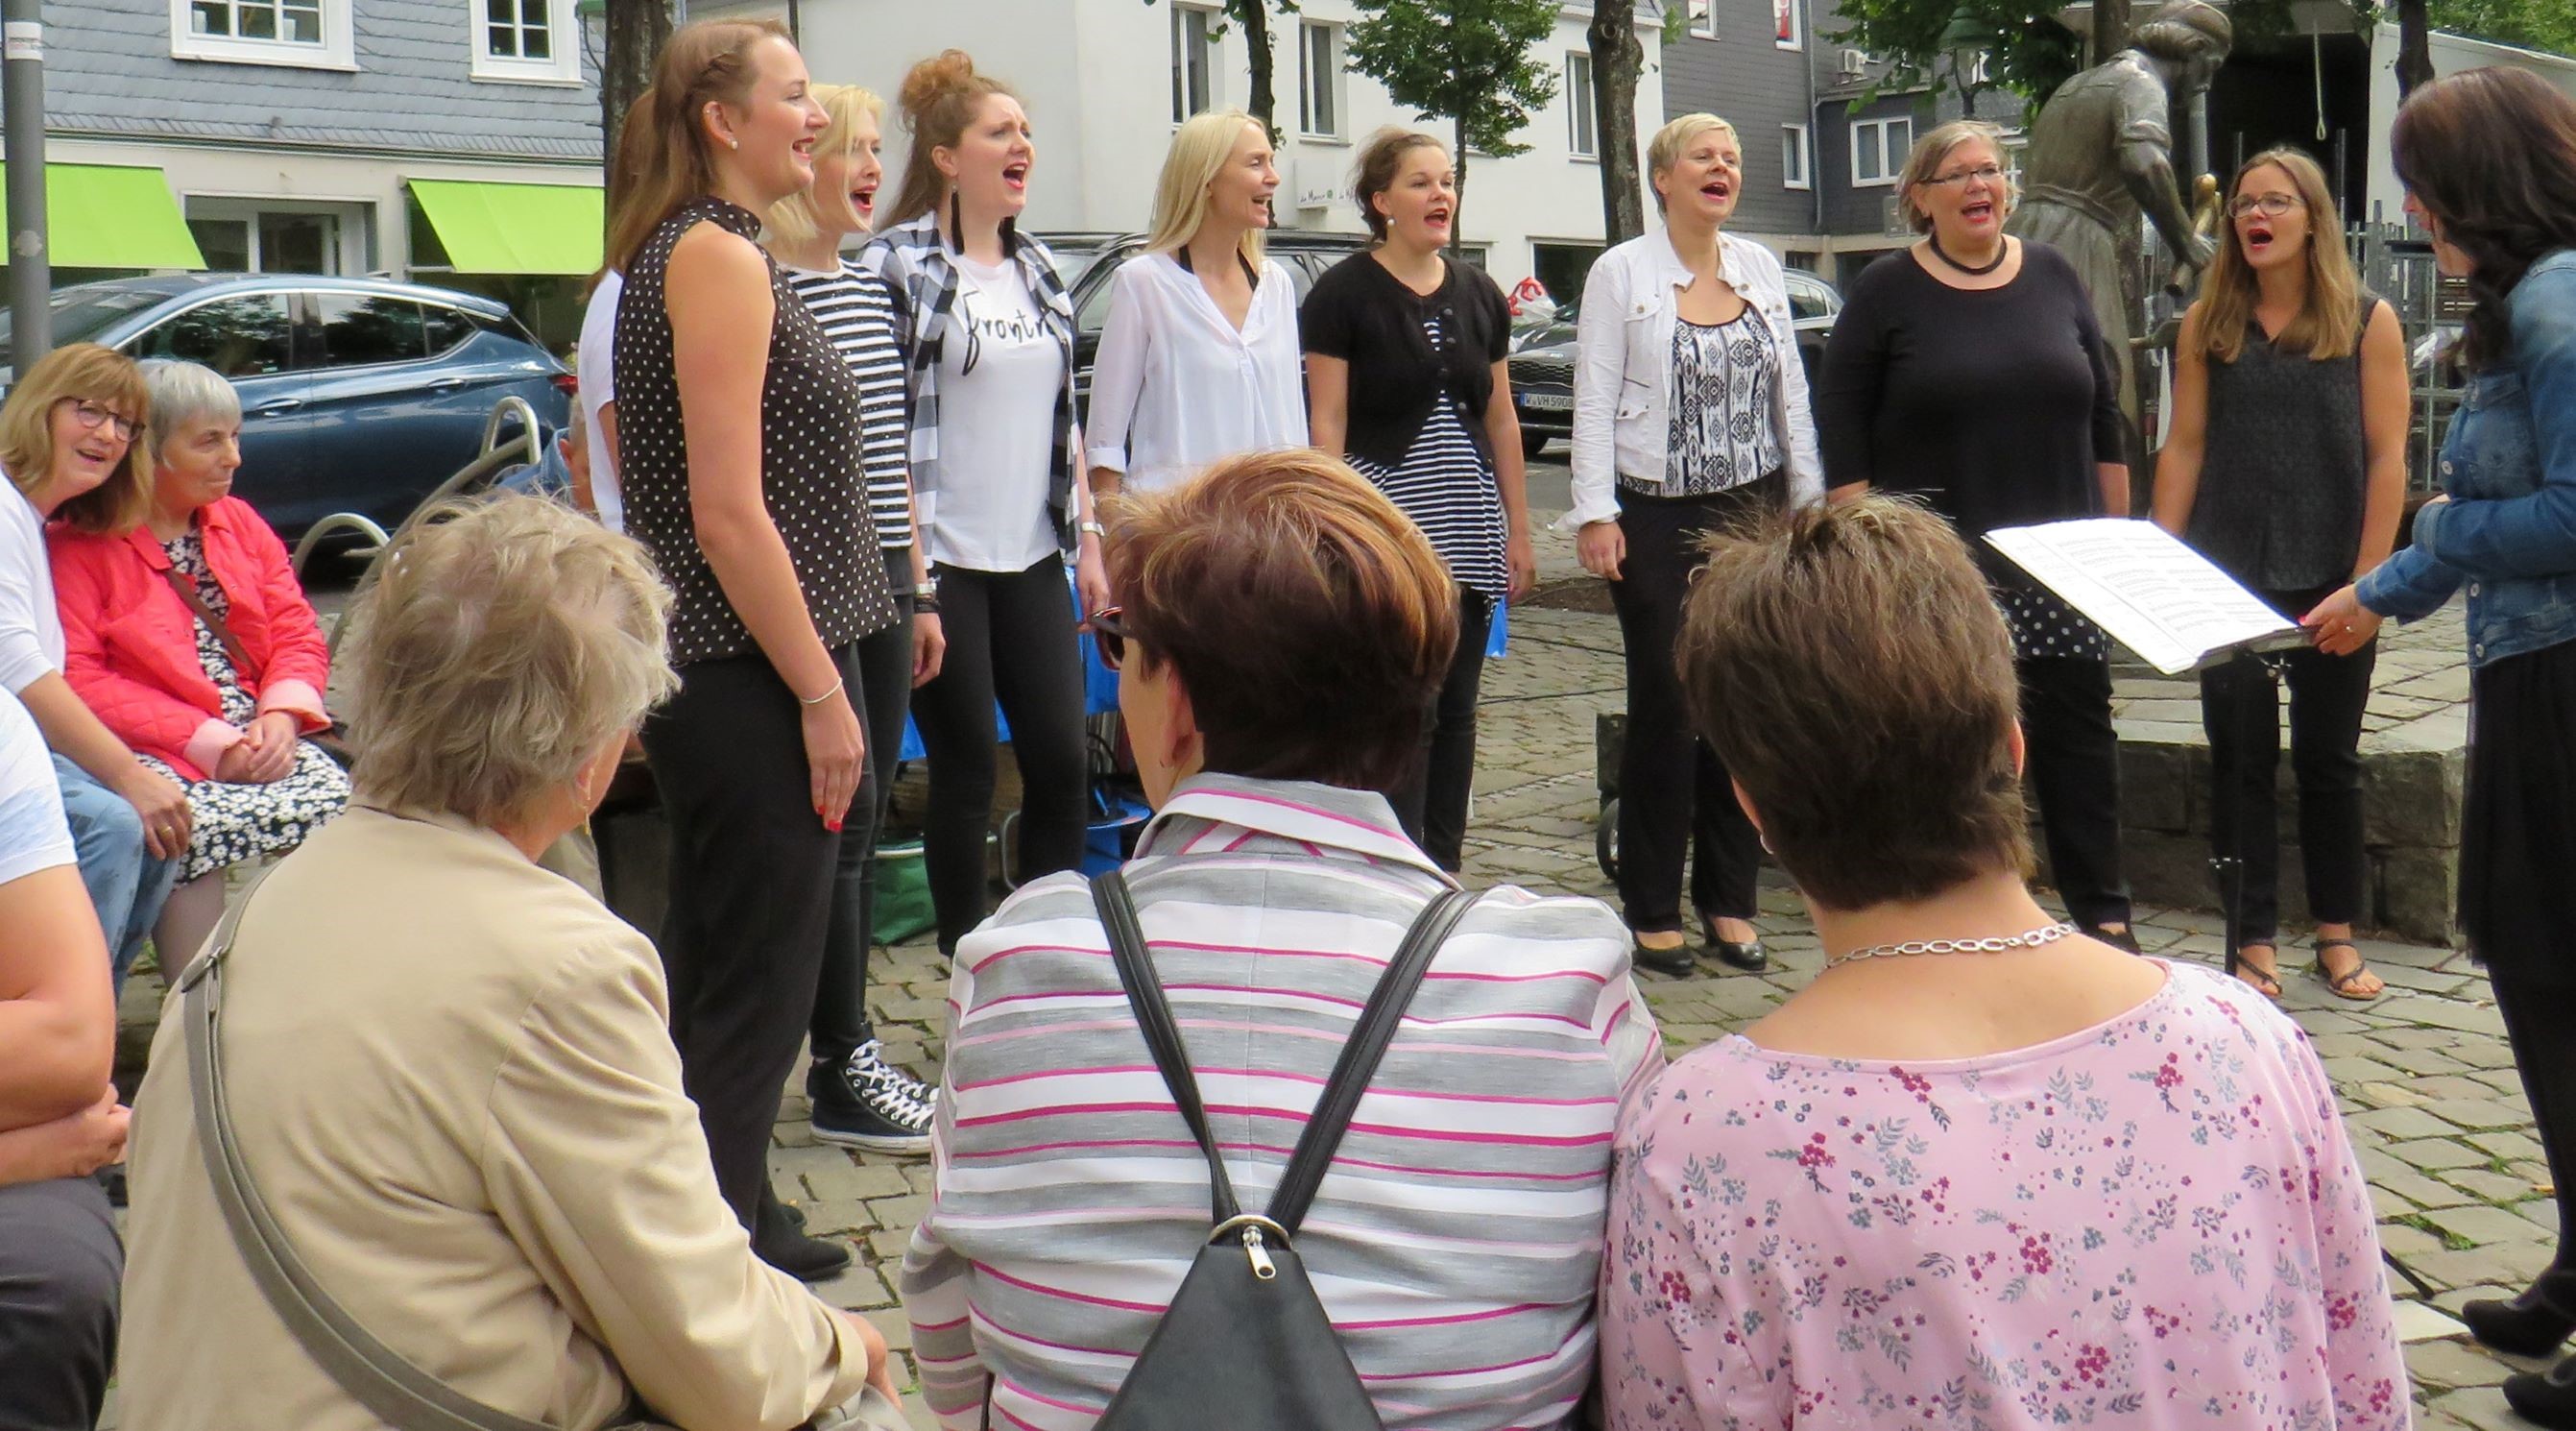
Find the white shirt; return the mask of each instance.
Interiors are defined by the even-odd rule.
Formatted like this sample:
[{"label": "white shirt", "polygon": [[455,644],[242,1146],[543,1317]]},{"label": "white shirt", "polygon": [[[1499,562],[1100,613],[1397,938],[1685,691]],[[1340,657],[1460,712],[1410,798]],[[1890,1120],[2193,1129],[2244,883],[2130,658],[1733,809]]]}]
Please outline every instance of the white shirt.
[{"label": "white shirt", "polygon": [[67,654],[42,532],[42,518],[12,481],[0,501],[0,688],[14,694],[42,676],[62,670]]},{"label": "white shirt", "polygon": [[[1665,231],[1657,230],[1612,247],[1587,274],[1579,315],[1571,448],[1573,509],[1556,526],[1567,531],[1619,515],[1614,489],[1618,479],[1660,486],[1667,478],[1673,329],[1678,317],[1678,289],[1694,281]],[[1778,355],[1778,379],[1772,386],[1772,416],[1788,468],[1788,499],[1792,507],[1822,498],[1824,476],[1780,261],[1760,245],[1721,231],[1718,238],[1720,271],[1729,285],[1759,310]]]},{"label": "white shirt", "polygon": [[602,434],[600,411],[615,401],[613,343],[616,313],[623,285],[622,274],[612,270],[602,277],[586,308],[577,348],[577,392],[588,440],[592,490],[601,522],[611,531],[623,532],[622,496],[615,461]]},{"label": "white shirt", "polygon": [[53,761],[35,723],[14,696],[0,696],[0,886],[44,869],[75,864],[76,856],[63,809]]},{"label": "white shirt", "polygon": [[943,477],[936,492],[919,492],[917,519],[928,534],[931,560],[969,571],[1019,573],[1060,552],[1049,499],[1053,462],[1056,401],[1065,377],[1061,350],[1016,264],[989,266],[958,256],[959,287],[942,342],[938,447]]},{"label": "white shirt", "polygon": [[1287,275],[1276,260],[1264,260],[1244,327],[1238,332],[1200,281],[1169,253],[1153,253],[1125,262],[1113,275],[1109,309],[1095,361],[1086,423],[1088,466],[1122,472],[1126,487],[1145,492],[1169,487],[1216,460],[1242,453],[1306,445],[1309,439],[1303,389],[1296,297]]}]

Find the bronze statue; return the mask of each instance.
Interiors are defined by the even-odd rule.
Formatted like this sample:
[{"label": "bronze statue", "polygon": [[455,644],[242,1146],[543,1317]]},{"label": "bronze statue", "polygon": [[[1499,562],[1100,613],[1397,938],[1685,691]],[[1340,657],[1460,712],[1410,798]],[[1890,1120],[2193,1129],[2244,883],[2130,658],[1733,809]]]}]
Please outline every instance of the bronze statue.
[{"label": "bronze statue", "polygon": [[2124,410],[2137,417],[2130,344],[2141,302],[2136,261],[2142,212],[2184,266],[2202,269],[2214,254],[2212,240],[2195,231],[2193,217],[2176,179],[2172,115],[2205,92],[2232,46],[2232,27],[2225,14],[2204,0],[2177,0],[2134,29],[2129,48],[2061,84],[2034,120],[2024,164],[2025,195],[2006,227],[2014,235],[2052,245],[2073,264],[2091,292],[2097,319],[2116,366]]}]

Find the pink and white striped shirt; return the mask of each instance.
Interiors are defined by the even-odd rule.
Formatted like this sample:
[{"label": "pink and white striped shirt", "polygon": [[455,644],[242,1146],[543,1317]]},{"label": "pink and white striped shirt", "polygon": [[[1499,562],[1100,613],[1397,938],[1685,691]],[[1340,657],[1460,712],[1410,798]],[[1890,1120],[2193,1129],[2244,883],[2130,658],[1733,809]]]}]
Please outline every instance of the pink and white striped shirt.
[{"label": "pink and white striped shirt", "polygon": [[[1387,1426],[1434,1431],[1561,1427],[1593,1378],[1595,1284],[1601,1259],[1613,1136],[1621,1106],[1663,1067],[1658,1034],[1630,979],[1628,933],[1602,903],[1498,887],[1477,903],[1431,965],[1296,1240],[1309,1275]],[[1083,880],[1066,874],[1025,887],[959,946],[934,1149],[936,1184],[900,1279],[928,1401],[944,1427],[1089,1431],[1127,1373],[1210,1230],[1206,1166],[1138,1034]],[[1265,1207],[1336,1056],[1407,926],[1448,879],[1403,836],[1381,796],[1320,785],[1201,775],[1183,783],[1145,834],[1127,877],[1239,1197],[1248,1211]]]}]

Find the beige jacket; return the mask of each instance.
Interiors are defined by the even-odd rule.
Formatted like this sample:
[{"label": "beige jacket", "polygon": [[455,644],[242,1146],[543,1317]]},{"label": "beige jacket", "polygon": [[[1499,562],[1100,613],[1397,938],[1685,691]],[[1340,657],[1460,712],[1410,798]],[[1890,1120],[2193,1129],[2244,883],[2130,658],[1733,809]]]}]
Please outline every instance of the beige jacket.
[{"label": "beige jacket", "polygon": [[[719,1190],[667,1028],[664,972],[648,940],[490,832],[354,806],[279,866],[247,910],[226,976],[225,1051],[231,1103],[247,1167],[316,1277],[377,1338],[469,1396],[546,1425],[588,1431],[621,1419],[633,1392],[689,1431],[783,1431],[859,1393],[866,1352],[835,1314],[792,1279],[757,1261]],[[135,1107],[119,1398],[124,1431],[226,1431],[251,1426],[374,1431],[382,1424],[337,1390],[271,1311],[243,1265],[210,1189],[195,1133],[180,999],[169,1000]]]}]

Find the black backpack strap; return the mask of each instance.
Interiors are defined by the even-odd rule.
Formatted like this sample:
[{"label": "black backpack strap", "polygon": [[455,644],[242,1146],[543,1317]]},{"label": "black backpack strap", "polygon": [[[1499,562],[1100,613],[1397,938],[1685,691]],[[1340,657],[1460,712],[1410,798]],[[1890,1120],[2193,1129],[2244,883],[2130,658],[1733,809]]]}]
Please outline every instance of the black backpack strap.
[{"label": "black backpack strap", "polygon": [[1221,1224],[1239,1215],[1241,1210],[1208,1121],[1182,1037],[1151,962],[1130,893],[1122,874],[1114,870],[1095,876],[1091,883],[1095,906],[1107,937],[1116,968],[1141,1032],[1174,1099],[1204,1153],[1210,1172],[1213,1224]]},{"label": "black backpack strap", "polygon": [[1351,1119],[1435,954],[1477,899],[1480,892],[1450,889],[1435,897],[1414,922],[1387,967],[1344,1048],[1266,1211],[1269,1219],[1294,1236],[1330,1165]]}]

